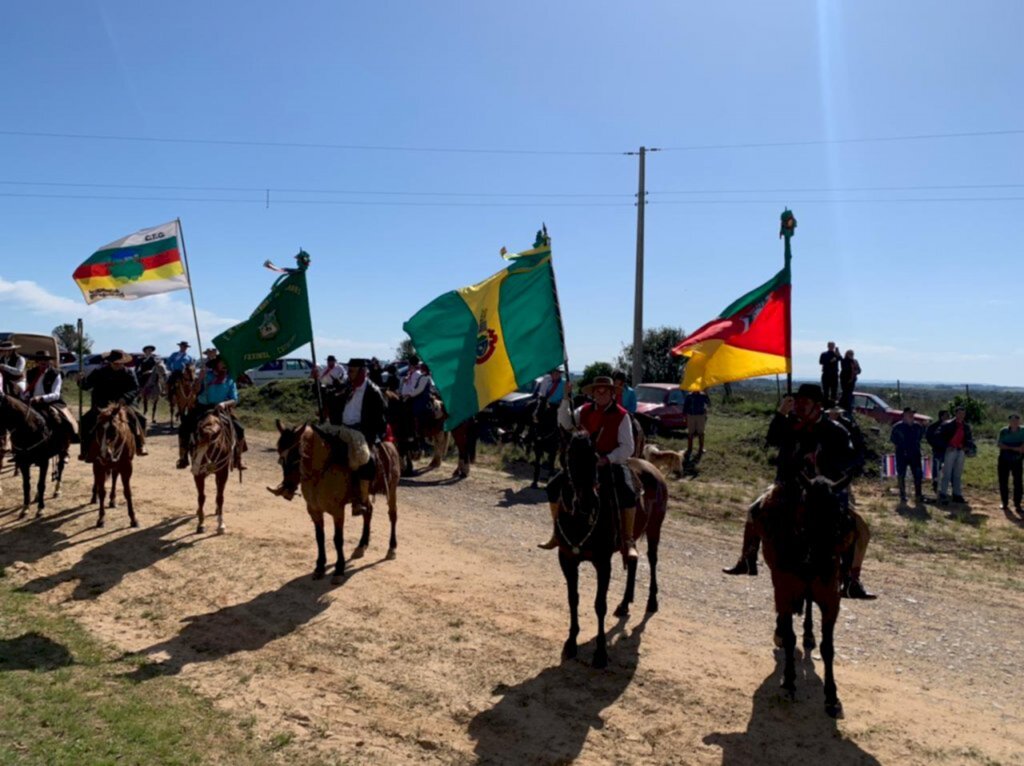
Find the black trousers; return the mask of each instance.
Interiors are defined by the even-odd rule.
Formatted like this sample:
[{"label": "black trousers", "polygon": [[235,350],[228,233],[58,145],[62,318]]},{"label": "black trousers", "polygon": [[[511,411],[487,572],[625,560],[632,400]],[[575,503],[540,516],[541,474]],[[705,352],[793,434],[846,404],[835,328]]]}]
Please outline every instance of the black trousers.
[{"label": "black trousers", "polygon": [[836,403],[838,395],[838,374],[824,373],[821,379],[823,394],[826,402]]},{"label": "black trousers", "polygon": [[1015,508],[1020,509],[1022,504],[1022,467],[1024,467],[1024,461],[1014,457],[1000,454],[997,463],[997,471],[1002,505],[1008,505],[1009,493],[1009,480],[1012,474],[1014,485],[1013,496]]}]

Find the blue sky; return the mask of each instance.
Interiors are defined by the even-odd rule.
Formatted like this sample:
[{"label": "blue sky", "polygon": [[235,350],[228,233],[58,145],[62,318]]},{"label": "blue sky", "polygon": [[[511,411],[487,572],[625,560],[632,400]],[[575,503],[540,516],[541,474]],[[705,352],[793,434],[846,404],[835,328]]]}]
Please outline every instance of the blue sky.
[{"label": "blue sky", "polygon": [[[551,231],[572,367],[615,356],[632,335],[636,158],[620,154],[641,145],[671,148],[648,159],[645,323],[694,329],[779,268],[778,214],[789,204],[801,223],[794,244],[794,333],[797,375],[817,374],[817,353],[829,339],[856,350],[867,378],[1024,385],[1024,347],[1018,315],[1024,218],[1024,133],[906,141],[689,149],[695,147],[1024,130],[1024,60],[1018,53],[1024,6],[1012,0],[963,4],[857,2],[615,3],[302,2],[82,2],[53,5],[4,3],[0,19],[0,328],[37,332],[82,315],[98,346],[136,348],[151,340],[166,354],[180,337],[194,339],[186,293],[85,307],[70,272],[97,247],[143,227],[182,217],[205,340],[251,312],[274,278],[259,266],[267,257],[284,264],[301,246],[313,255],[311,298],[319,353],[388,355],[402,337],[401,323],[441,292],[483,279],[503,266],[497,250],[528,247],[541,220]],[[574,152],[553,154],[395,151],[45,137],[25,132],[277,143]],[[292,193],[285,189],[346,190],[354,194]],[[44,184],[138,185],[137,189]]]}]

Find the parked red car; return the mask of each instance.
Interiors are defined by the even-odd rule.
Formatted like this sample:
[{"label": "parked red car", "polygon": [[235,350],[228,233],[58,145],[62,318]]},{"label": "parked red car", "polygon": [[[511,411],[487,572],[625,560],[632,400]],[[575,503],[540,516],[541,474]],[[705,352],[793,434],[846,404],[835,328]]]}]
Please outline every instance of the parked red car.
[{"label": "parked red car", "polygon": [[677,384],[665,383],[648,383],[638,385],[635,390],[637,397],[637,417],[648,434],[686,429],[686,416],[683,412],[684,393]]},{"label": "parked red car", "polygon": [[[892,407],[880,397],[874,394],[854,391],[852,400],[854,412],[875,420],[881,424],[892,425],[902,420],[902,411]],[[929,417],[915,412],[914,418],[916,423],[926,426],[933,420]]]}]

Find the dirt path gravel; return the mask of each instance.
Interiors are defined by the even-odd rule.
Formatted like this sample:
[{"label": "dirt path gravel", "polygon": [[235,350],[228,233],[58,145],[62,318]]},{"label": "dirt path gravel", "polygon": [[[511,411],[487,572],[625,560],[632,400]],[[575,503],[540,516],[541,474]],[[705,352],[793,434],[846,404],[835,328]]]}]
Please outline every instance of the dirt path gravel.
[{"label": "dirt path gravel", "polygon": [[[225,536],[194,534],[194,491],[189,474],[175,471],[172,436],[150,438],[151,457],[140,459],[134,484],[141,529],[129,530],[123,506],[109,513],[106,529],[96,529],[81,464],[71,467],[63,498],[53,502],[42,520],[16,521],[11,476],[3,475],[6,493],[0,500],[0,562],[17,584],[64,609],[101,638],[140,656],[139,683],[157,673],[176,674],[278,747],[282,762],[373,763],[604,763],[731,764],[772,763],[1024,764],[1023,594],[998,589],[979,578],[940,577],[926,561],[869,561],[869,584],[882,594],[877,602],[845,602],[837,632],[837,681],[847,717],[835,723],[823,714],[819,657],[802,660],[795,703],[779,696],[769,578],[726,578],[717,570],[735,558],[737,540],[714,527],[684,519],[667,521],[661,556],[661,612],[645,620],[646,563],[641,568],[637,609],[612,628],[610,668],[597,672],[587,665],[593,650],[592,570],[582,577],[580,660],[558,662],[568,622],[564,586],[554,554],[533,547],[549,532],[544,497],[503,474],[478,468],[467,482],[449,484],[446,469],[409,480],[400,490],[398,559],[386,562],[387,518],[378,512],[368,557],[351,563],[350,575],[340,587],[309,580],[316,548],[301,498],[288,504],[265,492],[280,477],[269,434],[254,434],[245,484],[229,483]],[[345,525],[345,551],[353,550],[360,526],[350,517]],[[612,605],[621,594],[624,578],[617,567],[612,582]]]}]

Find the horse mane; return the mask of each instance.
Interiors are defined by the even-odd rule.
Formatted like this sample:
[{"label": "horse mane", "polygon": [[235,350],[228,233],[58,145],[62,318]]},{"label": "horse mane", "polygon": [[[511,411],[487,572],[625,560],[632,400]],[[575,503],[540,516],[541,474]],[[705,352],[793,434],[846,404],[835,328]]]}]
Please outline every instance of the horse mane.
[{"label": "horse mane", "polygon": [[772,539],[779,556],[779,565],[783,571],[817,573],[823,574],[837,563],[842,544],[842,537],[848,516],[844,510],[837,494],[837,484],[822,476],[817,476],[812,479],[803,479],[803,495],[795,502],[784,500],[766,519],[766,532]]},{"label": "horse mane", "polygon": [[[0,404],[5,404],[9,407],[24,421],[21,425],[31,431],[37,431],[45,429],[46,425],[45,420],[41,414],[33,408],[16,397],[11,396],[7,394],[0,394]],[[16,426],[20,424],[13,423],[8,426]]]}]

